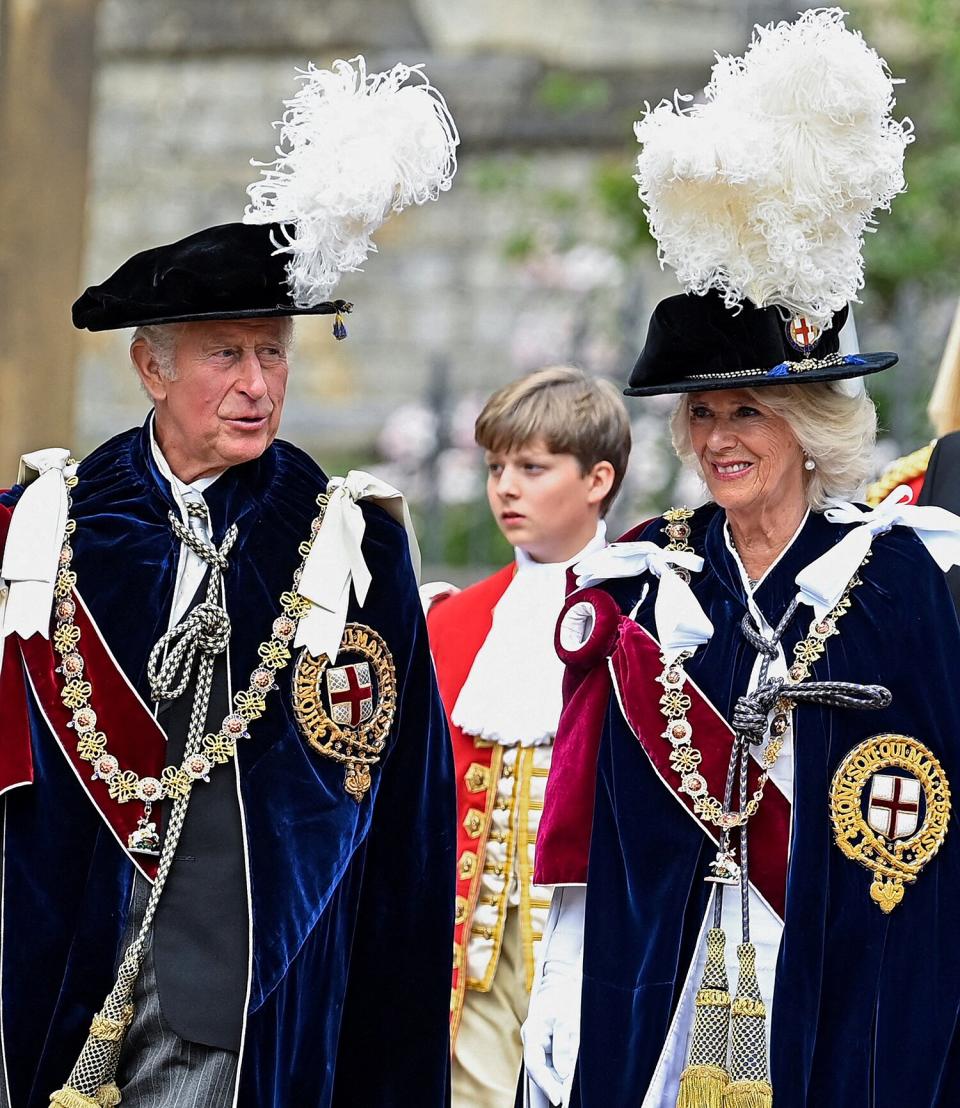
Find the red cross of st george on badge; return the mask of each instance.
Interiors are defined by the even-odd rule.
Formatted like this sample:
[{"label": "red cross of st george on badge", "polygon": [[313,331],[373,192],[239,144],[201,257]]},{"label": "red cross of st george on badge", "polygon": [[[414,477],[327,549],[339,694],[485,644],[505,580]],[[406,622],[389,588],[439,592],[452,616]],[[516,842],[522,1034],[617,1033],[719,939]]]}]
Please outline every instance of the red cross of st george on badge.
[{"label": "red cross of st george on badge", "polygon": [[830,788],[831,816],[835,841],[842,853],[874,873],[869,895],[885,914],[902,901],[906,885],[915,883],[924,867],[935,857],[945,840],[951,812],[950,788],[942,767],[932,751],[912,736],[885,733],[866,739],[851,750],[838,766]]},{"label": "red cross of st george on badge", "polygon": [[359,624],[346,624],[338,655],[341,665],[331,666],[326,655],[315,657],[304,648],[296,662],[292,688],[294,713],[301,732],[313,749],[345,766],[344,789],[359,803],[372,786],[371,768],[380,761],[396,709],[396,676],[392,656],[384,640],[372,628]]},{"label": "red cross of st george on badge", "polygon": [[369,665],[366,661],[337,667],[326,670],[326,685],[331,708],[331,717],[335,723],[355,727],[369,719],[373,712],[373,694]]},{"label": "red cross of st george on badge", "polygon": [[916,778],[895,776],[877,773],[872,776],[868,805],[868,823],[875,830],[889,839],[905,839],[914,833],[919,821],[921,786]]}]

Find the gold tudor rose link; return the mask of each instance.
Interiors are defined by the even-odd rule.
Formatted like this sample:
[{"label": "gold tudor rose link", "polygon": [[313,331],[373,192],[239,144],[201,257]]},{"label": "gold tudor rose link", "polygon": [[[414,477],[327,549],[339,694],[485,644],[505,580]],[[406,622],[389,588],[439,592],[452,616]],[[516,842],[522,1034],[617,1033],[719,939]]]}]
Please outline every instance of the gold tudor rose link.
[{"label": "gold tudor rose link", "polygon": [[[258,651],[261,662],[252,672],[247,689],[238,690],[233,699],[233,710],[223,719],[219,732],[204,736],[201,750],[186,756],[179,766],[167,765],[159,777],[140,777],[134,770],[122,769],[117,758],[109,752],[107,735],[97,728],[97,715],[90,703],[92,684],[83,679],[85,663],[79,648],[81,632],[74,622],[76,603],[71,594],[77,583],[77,574],[70,568],[73,557],[71,541],[77,523],[68,517],[59,559],[59,567],[54,592],[56,625],[53,636],[54,648],[61,658],[56,671],[65,681],[59,694],[64,706],[73,713],[69,726],[77,731],[77,755],[94,766],[93,779],[106,781],[110,797],[121,804],[136,800],[148,805],[169,797],[175,799],[185,796],[197,780],[208,781],[212,766],[229,762],[236,755],[237,739],[248,737],[248,726],[266,710],[266,694],[277,688],[276,676],[291,660],[290,646],[300,618],[310,609],[310,601],[296,592],[302,572],[303,561],[294,574],[293,587],[279,598],[282,614],[273,621],[271,637],[260,644]],[[323,492],[315,499],[321,513],[311,521],[311,540],[301,543],[298,550],[304,561],[319,530],[328,499]],[[68,509],[73,505],[69,493],[79,483],[76,476],[67,477]]]},{"label": "gold tudor rose link", "polygon": [[[681,778],[680,790],[693,798],[695,814],[723,830],[743,825],[757,812],[769,774],[782,749],[791,703],[788,691],[778,699],[770,726],[770,737],[761,754],[763,769],[756,789],[743,811],[736,812],[726,811],[721,801],[708,792],[706,779],[698,772],[703,753],[693,744],[693,729],[687,718],[692,699],[683,691],[687,676],[683,664],[692,657],[693,651],[684,651],[669,665],[663,656],[664,668],[656,680],[665,689],[658,703],[667,727],[661,737],[668,739],[673,747],[668,761]],[[824,654],[826,639],[838,633],[837,621],[851,607],[850,592],[862,579],[857,570],[834,608],[823,620],[813,620],[808,631],[808,637],[794,646],[794,661],[788,672],[788,683],[795,684],[810,677],[810,666]],[[688,508],[674,508],[665,513],[666,526],[662,530],[670,540],[666,549],[673,551],[693,551],[688,542],[690,532],[689,519],[695,514]],[[866,564],[870,556],[869,550],[860,567]]]}]

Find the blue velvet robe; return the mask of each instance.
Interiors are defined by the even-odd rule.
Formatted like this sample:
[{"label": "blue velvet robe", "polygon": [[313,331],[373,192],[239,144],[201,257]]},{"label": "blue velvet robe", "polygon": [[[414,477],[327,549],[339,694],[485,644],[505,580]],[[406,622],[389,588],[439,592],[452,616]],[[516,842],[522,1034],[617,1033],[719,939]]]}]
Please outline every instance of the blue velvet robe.
[{"label": "blue velvet robe", "polygon": [[[795,770],[791,848],[787,874],[786,911],[772,1009],[771,1075],[776,1108],[942,1108],[960,1105],[960,828],[954,809],[945,843],[888,916],[870,899],[870,872],[844,856],[833,841],[828,792],[839,762],[858,742],[887,730],[913,736],[936,754],[955,793],[960,784],[960,631],[943,575],[912,532],[899,527],[875,540],[871,561],[811,678],[885,684],[894,696],[890,707],[877,711],[834,710],[804,705],[795,710]],[[611,696],[600,746],[587,889],[581,1046],[572,1104],[586,1108],[637,1108],[649,1085],[691,962],[712,886],[702,880],[717,849],[658,777]],[[739,571],[723,537],[724,513],[713,505],[697,510],[689,542],[706,561],[691,586],[715,628],[713,637],[686,666],[691,677],[727,720],[747,683],[755,655],[738,629],[746,607]],[[833,544],[848,530],[811,512],[800,534],[754,595],[771,626],[775,626],[796,592],[795,575]],[[653,635],[656,579],[647,574],[603,585],[627,614],[651,585],[636,618]],[[782,642],[788,659],[809,626],[813,610],[802,604]],[[661,518],[635,537],[666,545]],[[650,697],[662,693],[651,678]]]},{"label": "blue velvet robe", "polygon": [[[448,1019],[455,866],[455,805],[451,753],[403,529],[378,508],[362,505],[367,525],[362,549],[374,579],[363,609],[352,596],[348,619],[374,627],[388,643],[397,669],[397,713],[369,795],[358,805],[343,789],[343,766],[309,748],[293,718],[290,664],[237,754],[249,861],[252,916],[252,976],[239,1078],[240,1108],[316,1108],[448,1103]],[[2,966],[3,1034],[13,1108],[40,1108],[67,1077],[95,1012],[111,987],[131,890],[134,868],[77,781],[35,706],[31,706],[35,783],[4,796],[5,872]],[[167,628],[180,545],[167,523],[172,497],[152,458],[145,428],[116,436],[81,463],[72,512],[77,586],[118,662],[147,704],[150,700],[145,673],[149,650]],[[307,455],[279,440],[258,460],[229,469],[206,492],[217,544],[231,522],[240,528],[224,581],[233,630],[230,652],[233,689],[245,687],[296,566],[326,478]],[[22,490],[14,489],[2,501],[12,505]]]}]

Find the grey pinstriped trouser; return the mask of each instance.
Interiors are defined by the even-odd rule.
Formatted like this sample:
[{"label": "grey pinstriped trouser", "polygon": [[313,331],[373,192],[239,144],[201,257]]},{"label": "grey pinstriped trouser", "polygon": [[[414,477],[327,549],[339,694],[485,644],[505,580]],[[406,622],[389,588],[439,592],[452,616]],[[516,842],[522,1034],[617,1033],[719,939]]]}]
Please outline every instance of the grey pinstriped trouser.
[{"label": "grey pinstriped trouser", "polygon": [[[143,966],[134,994],[135,1015],[122,1050],[118,1079],[123,1108],[230,1108],[233,1102],[239,1057],[234,1052],[184,1041],[166,1024],[160,1008],[156,986],[152,941],[149,937]],[[124,949],[135,933],[133,927],[139,925],[151,887],[139,874],[135,881],[130,925],[123,944]]]},{"label": "grey pinstriped trouser", "polygon": [[[232,1107],[238,1066],[238,1056],[233,1052],[186,1042],[168,1027],[161,1014],[156,987],[152,944],[149,940],[142,971],[135,990],[135,1015],[127,1035],[122,1054],[118,1079],[123,1098],[123,1108],[228,1108]],[[130,915],[131,919],[122,949],[131,941],[142,917],[149,891],[149,884],[138,876],[136,880]],[[0,1055],[0,1108],[11,1108],[7,1095],[2,1055]]]}]

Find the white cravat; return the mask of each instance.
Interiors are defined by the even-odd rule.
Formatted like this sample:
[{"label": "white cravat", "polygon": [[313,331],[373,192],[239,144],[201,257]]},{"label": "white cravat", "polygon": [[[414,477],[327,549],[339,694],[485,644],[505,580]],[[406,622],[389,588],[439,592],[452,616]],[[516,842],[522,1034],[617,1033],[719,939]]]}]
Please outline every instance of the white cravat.
[{"label": "white cravat", "polygon": [[[150,441],[152,456],[160,472],[169,482],[172,494],[183,524],[189,528],[205,543],[212,543],[212,527],[203,492],[213,484],[224,471],[197,479],[191,483],[184,482],[173,473],[156,440],[154,432],[154,419],[150,420]],[[208,569],[208,564],[188,546],[182,543],[178,563],[176,581],[168,626],[168,630],[176,625],[186,613]],[[205,513],[202,517],[188,513],[187,507],[188,503],[202,504]]]},{"label": "white cravat", "polygon": [[507,745],[533,746],[553,741],[562,707],[563,664],[553,649],[554,629],[565,599],[567,569],[588,553],[604,548],[606,529],[602,520],[593,539],[574,558],[558,563],[536,563],[520,549],[516,550],[517,572],[494,609],[491,629],[476,657],[451,714],[452,722],[466,734]]}]

